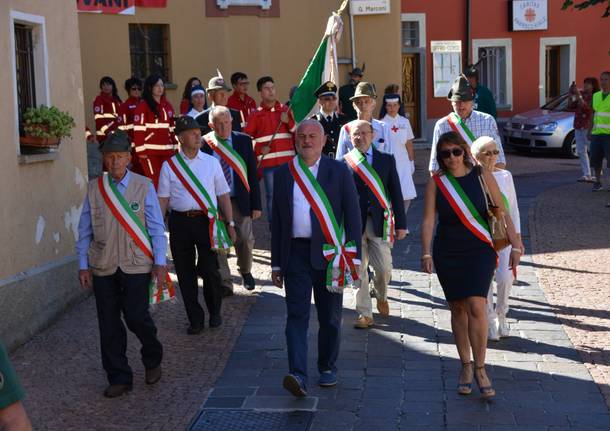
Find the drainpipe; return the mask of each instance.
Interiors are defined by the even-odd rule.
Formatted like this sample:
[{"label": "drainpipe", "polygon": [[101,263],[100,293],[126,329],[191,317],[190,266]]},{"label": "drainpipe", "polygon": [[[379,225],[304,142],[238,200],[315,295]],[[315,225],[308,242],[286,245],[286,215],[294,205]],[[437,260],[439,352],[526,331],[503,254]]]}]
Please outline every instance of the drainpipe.
[{"label": "drainpipe", "polygon": [[466,53],[465,57],[466,63],[464,66],[464,69],[473,62],[470,60],[472,59],[470,46],[471,32],[471,0],[466,0],[466,34],[465,47]]},{"label": "drainpipe", "polygon": [[354,20],[350,8],[348,8],[348,12],[350,28],[350,33],[351,51],[351,55],[352,71],[356,66],[356,62],[355,41]]}]

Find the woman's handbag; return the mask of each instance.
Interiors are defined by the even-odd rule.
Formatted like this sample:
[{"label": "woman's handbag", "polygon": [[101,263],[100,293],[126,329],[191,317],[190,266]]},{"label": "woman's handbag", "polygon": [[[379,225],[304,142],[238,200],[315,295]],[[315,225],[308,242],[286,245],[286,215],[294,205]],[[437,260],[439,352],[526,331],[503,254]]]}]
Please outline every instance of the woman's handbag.
[{"label": "woman's handbag", "polygon": [[482,171],[483,167],[479,165],[479,173],[478,177],[485,197],[487,212],[487,218],[493,243],[493,247],[496,251],[500,251],[510,245],[510,241],[508,237],[507,227],[504,213],[501,208],[495,205],[491,194],[483,177]]}]

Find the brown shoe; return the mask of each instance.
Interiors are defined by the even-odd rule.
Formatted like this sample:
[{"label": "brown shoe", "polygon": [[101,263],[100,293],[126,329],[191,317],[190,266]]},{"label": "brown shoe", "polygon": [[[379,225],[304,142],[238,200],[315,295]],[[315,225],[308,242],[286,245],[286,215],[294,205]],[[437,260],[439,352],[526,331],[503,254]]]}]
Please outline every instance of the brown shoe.
[{"label": "brown shoe", "polygon": [[161,379],[162,373],[162,369],[160,364],[158,367],[150,369],[146,369],[145,372],[145,380],[146,384],[151,385],[156,383]]},{"label": "brown shoe", "polygon": [[385,301],[379,300],[378,298],[377,303],[377,309],[380,314],[384,316],[388,316],[389,314],[389,304],[387,300]]},{"label": "brown shoe", "polygon": [[109,385],[105,390],[103,394],[105,398],[115,398],[123,395],[131,391],[132,389],[132,385],[118,384],[114,384],[116,385]]},{"label": "brown shoe", "polygon": [[367,329],[373,325],[374,323],[373,318],[371,317],[364,316],[360,315],[357,319],[354,324],[354,328],[361,329]]}]

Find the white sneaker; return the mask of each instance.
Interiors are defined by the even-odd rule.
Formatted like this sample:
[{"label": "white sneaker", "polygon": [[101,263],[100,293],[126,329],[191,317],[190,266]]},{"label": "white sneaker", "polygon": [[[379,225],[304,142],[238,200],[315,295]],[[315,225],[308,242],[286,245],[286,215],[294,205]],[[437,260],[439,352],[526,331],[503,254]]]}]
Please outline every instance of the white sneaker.
[{"label": "white sneaker", "polygon": [[498,321],[498,329],[499,337],[501,338],[505,338],[510,336],[510,327],[508,323],[505,318],[499,318]]},{"label": "white sneaker", "polygon": [[497,318],[489,321],[488,332],[488,340],[493,341],[499,341],[500,337],[498,331],[498,320]]}]

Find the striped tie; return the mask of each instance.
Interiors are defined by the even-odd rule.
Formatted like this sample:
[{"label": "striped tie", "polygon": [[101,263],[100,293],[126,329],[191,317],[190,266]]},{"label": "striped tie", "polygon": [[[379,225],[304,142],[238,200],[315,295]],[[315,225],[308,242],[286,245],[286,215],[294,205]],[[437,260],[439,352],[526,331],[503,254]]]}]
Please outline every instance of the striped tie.
[{"label": "striped tie", "polygon": [[225,178],[230,189],[231,187],[232,189],[232,182],[231,167],[221,156],[220,161]]}]

